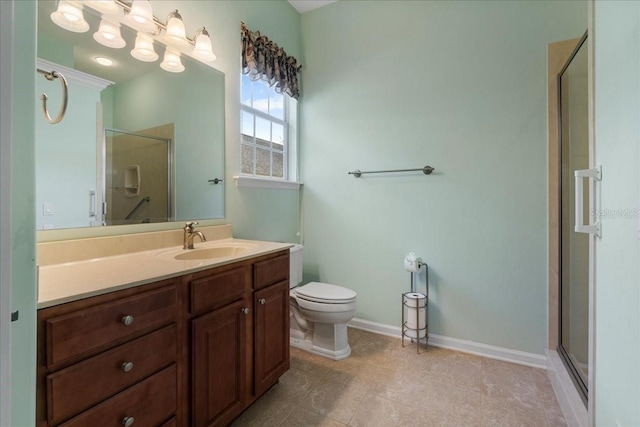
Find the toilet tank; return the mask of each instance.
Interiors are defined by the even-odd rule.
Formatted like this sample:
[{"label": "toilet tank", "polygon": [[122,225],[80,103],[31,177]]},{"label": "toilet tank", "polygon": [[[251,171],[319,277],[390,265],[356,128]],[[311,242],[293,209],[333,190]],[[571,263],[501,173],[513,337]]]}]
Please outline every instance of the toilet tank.
[{"label": "toilet tank", "polygon": [[290,288],[294,287],[301,283],[303,278],[303,246],[299,244],[295,244],[294,246],[290,248]]}]

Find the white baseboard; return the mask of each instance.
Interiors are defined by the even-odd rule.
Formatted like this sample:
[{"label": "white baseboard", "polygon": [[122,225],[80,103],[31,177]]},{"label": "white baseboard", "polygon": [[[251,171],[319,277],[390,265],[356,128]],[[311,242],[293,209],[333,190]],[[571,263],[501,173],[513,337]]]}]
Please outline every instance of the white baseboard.
[{"label": "white baseboard", "polygon": [[547,350],[547,371],[557,399],[562,411],[568,426],[573,427],[582,427],[588,425],[588,411],[577,391],[557,352],[553,350]]},{"label": "white baseboard", "polygon": [[[543,369],[547,369],[547,356],[532,353],[479,343],[473,341],[465,340],[433,334],[429,334],[429,339],[428,344],[437,347],[446,348],[489,358],[518,364]],[[388,325],[356,318],[348,322],[348,326],[370,332],[394,337],[401,338],[402,332],[400,327]]]}]

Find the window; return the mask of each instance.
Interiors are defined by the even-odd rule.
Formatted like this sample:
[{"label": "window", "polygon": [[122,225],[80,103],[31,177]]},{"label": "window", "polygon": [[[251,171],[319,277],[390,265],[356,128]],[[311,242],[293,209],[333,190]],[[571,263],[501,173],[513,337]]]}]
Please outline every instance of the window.
[{"label": "window", "polygon": [[241,174],[251,176],[287,180],[288,176],[289,148],[288,144],[289,122],[289,96],[285,94],[279,94],[263,80],[251,81],[247,75],[243,74],[241,84]]}]

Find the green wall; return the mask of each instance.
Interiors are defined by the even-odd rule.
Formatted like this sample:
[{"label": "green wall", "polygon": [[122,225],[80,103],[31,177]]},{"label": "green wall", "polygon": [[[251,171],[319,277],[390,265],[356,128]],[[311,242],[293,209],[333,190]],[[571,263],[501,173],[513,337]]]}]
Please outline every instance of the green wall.
[{"label": "green wall", "polygon": [[175,218],[182,221],[195,219],[224,217],[224,195],[223,186],[209,184],[206,180],[222,176],[225,167],[224,146],[224,75],[203,64],[183,58],[186,70],[178,74],[170,73],[160,69],[131,80],[116,85],[109,91],[113,93],[113,127],[124,130],[137,131],[171,123],[175,126],[173,144],[175,167]]},{"label": "green wall", "polygon": [[[286,0],[266,1],[180,1],[177,7],[184,19],[189,34],[194,33],[203,24],[211,34],[214,52],[218,56],[214,66],[225,74],[225,222],[232,223],[235,237],[281,241],[295,241],[298,228],[299,206],[299,192],[290,190],[270,190],[236,187],[232,176],[239,175],[240,159],[240,65],[241,40],[239,29],[242,21],[253,31],[259,31],[304,63],[300,35],[300,16]],[[176,5],[170,2],[156,0],[152,2],[156,16],[166,16]]]},{"label": "green wall", "polygon": [[[582,36],[587,26],[587,9],[585,1],[444,1],[341,1],[302,15],[302,36],[306,63],[303,74],[302,129],[303,229],[306,277],[350,287],[358,293],[357,318],[401,326],[400,294],[409,289],[409,275],[403,268],[403,256],[413,250],[430,266],[430,331],[435,334],[539,354],[546,349],[547,311],[547,114],[546,47],[548,43]],[[422,168],[425,164],[437,168],[431,176],[416,173],[364,176],[357,180],[347,171]],[[418,289],[425,289],[423,274]]]},{"label": "green wall", "polygon": [[638,128],[640,113],[640,3],[624,1],[596,1],[594,14],[595,44],[594,60],[595,64],[595,145],[596,165],[602,165],[603,179],[597,186],[596,206],[602,223],[602,238],[596,241],[595,362],[595,406],[596,426],[640,426],[640,271],[640,221],[638,217],[640,205],[640,138]]},{"label": "green wall", "polygon": [[[96,191],[96,157],[96,105],[100,100],[100,93],[98,89],[86,87],[70,78],[68,80],[68,95],[70,100],[65,117],[60,123],[53,125],[47,122],[42,114],[39,94],[46,92],[49,96],[48,106],[51,116],[55,117],[58,113],[62,95],[59,81],[48,81],[42,75],[38,75],[36,81],[37,96],[33,98],[38,115],[35,122],[36,144],[35,160],[39,170],[36,176],[36,229],[88,226],[96,219],[89,216],[89,190]],[[43,203],[52,204],[55,215],[44,215]]]},{"label": "green wall", "polygon": [[12,310],[19,310],[20,316],[19,321],[12,323],[12,427],[25,427],[34,425],[35,419],[36,313],[35,230],[35,168],[34,164],[35,152],[35,93],[36,65],[35,2],[27,1],[15,1],[14,66],[14,132],[12,168],[11,228],[13,233],[12,254]]}]

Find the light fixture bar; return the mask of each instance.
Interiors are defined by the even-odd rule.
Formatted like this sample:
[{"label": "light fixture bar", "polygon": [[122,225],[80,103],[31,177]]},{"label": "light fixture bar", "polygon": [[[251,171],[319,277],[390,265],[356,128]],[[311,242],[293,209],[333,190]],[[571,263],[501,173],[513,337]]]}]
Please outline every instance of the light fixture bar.
[{"label": "light fixture bar", "polygon": [[[123,8],[126,12],[130,12],[131,10],[131,4],[127,4],[122,0],[114,0],[116,4],[117,4]],[[166,32],[167,28],[167,26],[164,22],[163,24],[154,14],[153,19],[155,25]],[[195,47],[195,39],[192,39],[185,35],[185,40],[190,44]],[[160,33],[158,32],[153,34],[156,35]]]}]

